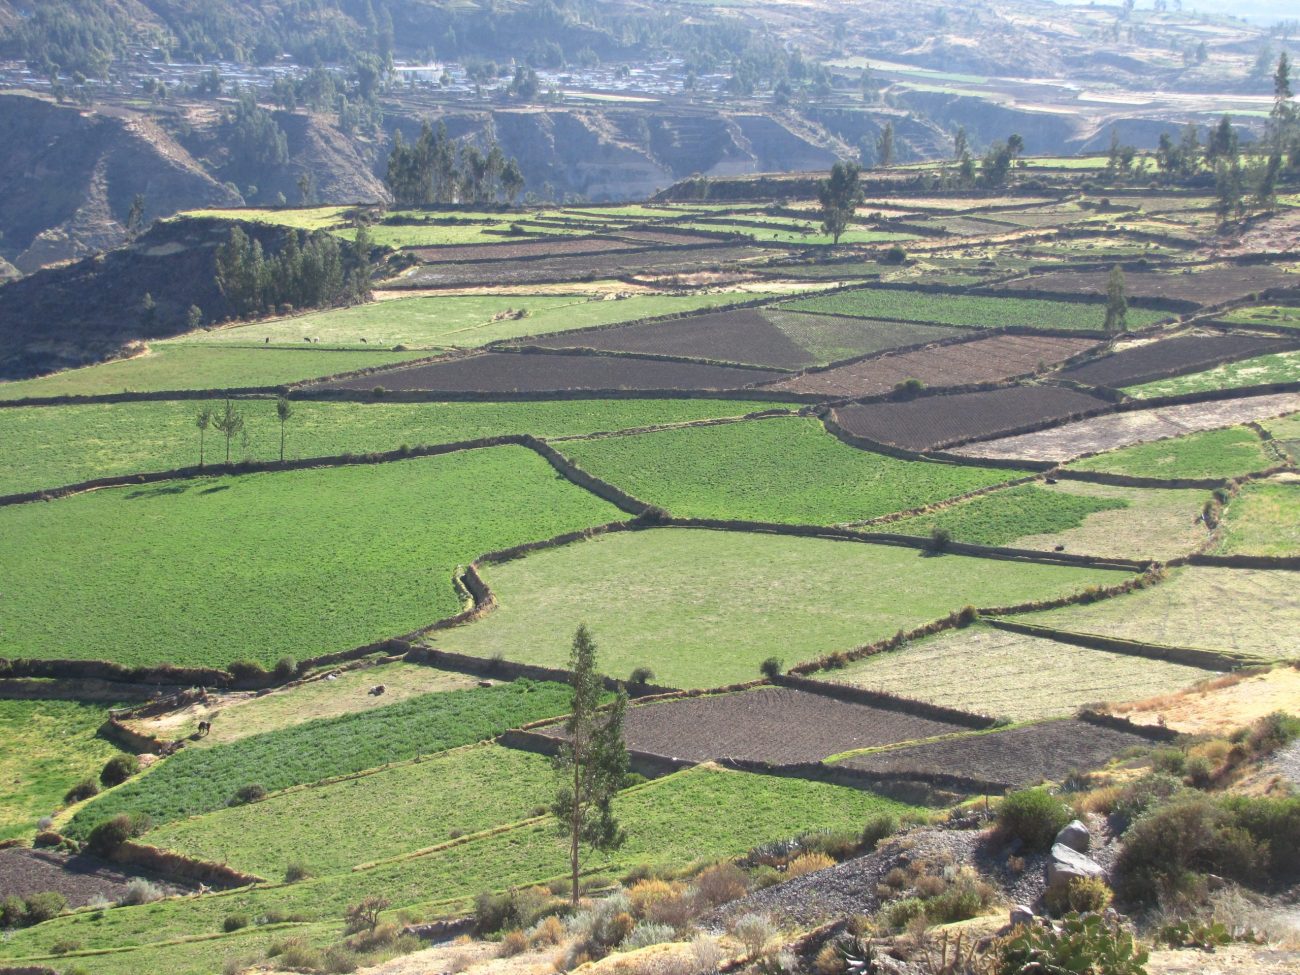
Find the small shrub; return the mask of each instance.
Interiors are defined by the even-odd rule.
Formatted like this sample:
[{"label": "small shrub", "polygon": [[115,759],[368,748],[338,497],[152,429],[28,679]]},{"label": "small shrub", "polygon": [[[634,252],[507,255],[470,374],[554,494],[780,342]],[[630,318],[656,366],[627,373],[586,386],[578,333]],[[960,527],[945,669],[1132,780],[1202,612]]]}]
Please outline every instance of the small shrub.
[{"label": "small shrub", "polygon": [[1116,828],[1122,832],[1148,810],[1172,799],[1185,791],[1183,783],[1172,775],[1154,774],[1145,776],[1122,788],[1111,804],[1109,813]]},{"label": "small shrub", "polygon": [[119,754],[110,759],[104,766],[100,774],[100,783],[106,787],[112,787],[126,781],[139,771],[139,760],[136,756],[127,754]]},{"label": "small shrub", "polygon": [[1060,930],[1034,925],[1021,925],[997,944],[998,971],[1005,973],[1053,972],[1094,972],[1109,975],[1146,975],[1145,966],[1148,955],[1118,923],[1109,924],[1099,915],[1068,915],[1062,922]]},{"label": "small shrub", "polygon": [[229,802],[230,807],[248,804],[260,801],[266,797],[268,791],[262,784],[255,783],[242,786],[236,791]]},{"label": "small shrub", "polygon": [[863,829],[860,840],[861,850],[868,852],[873,851],[882,841],[897,832],[900,825],[897,816],[889,813],[877,815],[868,820]]},{"label": "small shrub", "polygon": [[1066,805],[1043,788],[1034,788],[1011,793],[1002,800],[997,811],[997,828],[1004,840],[1018,840],[1029,851],[1045,851],[1050,848],[1056,835],[1071,820],[1071,813]]},{"label": "small shrub", "polygon": [[906,262],[907,258],[907,252],[900,244],[896,243],[886,250],[880,258],[881,263],[892,265],[900,265]]},{"label": "small shrub", "polygon": [[283,969],[301,969],[316,970],[324,967],[324,958],[321,952],[312,946],[300,935],[270,944],[266,951],[267,957],[276,959],[277,963],[275,967]]},{"label": "small shrub", "polygon": [[288,657],[280,659],[275,665],[272,672],[274,677],[278,680],[283,681],[288,681],[294,679],[298,674],[298,665],[296,661]]},{"label": "small shrub", "polygon": [[1201,921],[1193,919],[1184,919],[1161,927],[1157,936],[1160,941],[1174,948],[1193,948],[1210,951],[1230,943],[1233,937],[1222,923]]},{"label": "small shrub", "polygon": [[285,882],[290,884],[299,882],[313,876],[308,866],[304,863],[295,861],[288,864],[285,871]]},{"label": "small shrub", "polygon": [[1113,895],[1110,889],[1101,878],[1076,877],[1063,887],[1051,888],[1045,896],[1047,907],[1053,914],[1060,915],[1071,913],[1101,913],[1110,905]]},{"label": "small shrub", "polygon": [[917,920],[925,917],[926,913],[925,903],[919,898],[911,897],[896,900],[888,904],[882,911],[882,919],[889,928],[895,930],[902,930]]},{"label": "small shrub", "polygon": [[68,790],[64,797],[64,803],[68,805],[86,800],[95,796],[99,793],[99,787],[92,778],[85,778]]},{"label": "small shrub", "polygon": [[825,869],[835,865],[836,861],[823,853],[812,852],[801,855],[792,860],[787,866],[785,873],[786,879],[793,879]]},{"label": "small shrub", "polygon": [[260,663],[246,660],[238,660],[229,664],[227,669],[236,681],[246,683],[261,683],[267,679],[267,672]]},{"label": "small shrub", "polygon": [[511,957],[521,954],[529,948],[529,937],[521,930],[513,929],[502,935],[499,949],[501,957]]},{"label": "small shrub", "polygon": [[773,656],[764,660],[760,666],[760,671],[763,676],[769,679],[774,679],[780,676],[784,669],[783,659]]},{"label": "small shrub", "polygon": [[249,917],[244,914],[233,914],[227,916],[223,922],[223,930],[227,933],[233,933],[249,926],[251,922]]},{"label": "small shrub", "polygon": [[695,878],[695,886],[699,897],[711,907],[716,907],[743,897],[748,893],[748,877],[742,869],[731,863],[718,863],[707,868]]},{"label": "small shrub", "polygon": [[1214,776],[1214,768],[1208,758],[1202,754],[1188,757],[1184,765],[1184,782],[1189,786],[1200,789],[1208,788],[1212,783]]},{"label": "small shrub", "polygon": [[670,925],[641,922],[634,929],[621,946],[625,950],[635,950],[673,941],[675,937],[675,931]]},{"label": "small shrub", "polygon": [[928,542],[928,547],[931,552],[940,553],[944,552],[949,546],[952,540],[952,535],[950,530],[936,525],[931,531]]},{"label": "small shrub", "polygon": [[546,888],[533,887],[511,890],[504,893],[484,892],[475,899],[475,921],[477,930],[482,936],[513,928],[527,929],[543,916],[555,913],[563,908],[563,902],[554,897]]},{"label": "small shrub", "polygon": [[149,829],[151,824],[148,817],[140,814],[132,815],[122,814],[96,825],[91,831],[87,840],[87,846],[91,853],[101,856],[112,856],[122,844],[135,837],[141,835]]},{"label": "small shrub", "polygon": [[134,878],[128,884],[125,892],[119,903],[123,906],[136,906],[155,902],[161,900],[165,895],[163,890],[157,885],[143,878]]},{"label": "small shrub", "polygon": [[971,605],[966,605],[957,614],[956,620],[958,627],[966,627],[974,624],[979,618],[979,613],[977,608]]},{"label": "small shrub", "polygon": [[632,686],[645,686],[655,679],[655,673],[651,668],[644,666],[639,666],[632,670],[629,681]]},{"label": "small shrub", "polygon": [[732,933],[744,947],[748,957],[753,958],[759,957],[770,941],[776,936],[777,932],[770,920],[764,916],[752,913],[744,915],[734,922]]},{"label": "small shrub", "polygon": [[1186,762],[1186,756],[1181,749],[1170,747],[1154,750],[1150,755],[1152,767],[1156,772],[1175,776],[1183,774]]},{"label": "small shrub", "polygon": [[332,945],[325,950],[320,969],[328,975],[347,975],[357,970],[361,963],[361,959],[357,952],[345,945]]},{"label": "small shrub", "polygon": [[564,923],[556,915],[550,915],[539,921],[529,932],[529,942],[532,947],[550,946],[558,944],[563,940],[565,933]]},{"label": "small shrub", "polygon": [[20,928],[27,925],[27,904],[22,898],[12,895],[4,898],[0,905],[0,929]]},{"label": "small shrub", "polygon": [[928,920],[938,924],[953,923],[976,917],[988,907],[994,896],[993,888],[980,879],[976,872],[969,867],[961,869],[943,891],[926,901],[925,913]]},{"label": "small shrub", "polygon": [[50,948],[51,953],[55,955],[63,955],[78,951],[82,948],[82,943],[74,939],[63,939],[53,943]]},{"label": "small shrub", "polygon": [[925,385],[920,379],[914,378],[909,378],[894,385],[894,395],[896,399],[909,400],[915,398],[924,391]]},{"label": "small shrub", "polygon": [[368,895],[359,902],[348,907],[345,913],[345,930],[350,934],[366,931],[373,932],[379,924],[381,912],[390,906],[390,901],[386,898],[379,895]]}]

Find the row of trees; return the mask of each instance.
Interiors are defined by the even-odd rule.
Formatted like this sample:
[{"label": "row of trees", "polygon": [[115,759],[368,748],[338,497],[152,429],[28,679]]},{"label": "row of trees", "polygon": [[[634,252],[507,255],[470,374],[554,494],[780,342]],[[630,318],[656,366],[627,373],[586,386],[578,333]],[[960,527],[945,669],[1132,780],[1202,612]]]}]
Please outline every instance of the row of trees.
[{"label": "row of trees", "polygon": [[226,242],[217,249],[215,273],[218,288],[240,318],[249,318],[287,305],[296,308],[326,307],[366,300],[370,290],[372,240],[366,227],[360,226],[352,243],[342,243],[331,234],[288,230],[277,255],[268,256],[259,240],[253,239],[240,227],[233,227]]},{"label": "row of trees", "polygon": [[493,139],[486,153],[470,142],[457,143],[449,137],[445,125],[440,123],[435,131],[426,120],[416,141],[408,144],[397,132],[388,162],[385,182],[398,205],[416,206],[451,203],[492,203],[503,198],[512,205],[524,188],[525,180],[517,161],[506,157],[499,144]]}]

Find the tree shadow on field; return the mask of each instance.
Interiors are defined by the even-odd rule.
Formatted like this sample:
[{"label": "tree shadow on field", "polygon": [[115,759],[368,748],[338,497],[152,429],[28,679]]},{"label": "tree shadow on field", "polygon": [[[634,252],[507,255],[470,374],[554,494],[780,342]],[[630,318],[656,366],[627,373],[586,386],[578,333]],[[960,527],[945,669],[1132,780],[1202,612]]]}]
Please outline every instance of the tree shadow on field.
[{"label": "tree shadow on field", "polygon": [[205,496],[229,490],[231,485],[225,484],[220,484],[205,489],[199,492],[200,494]]},{"label": "tree shadow on field", "polygon": [[142,489],[126,494],[128,500],[148,499],[163,496],[184,494],[190,489],[188,484],[174,484]]}]

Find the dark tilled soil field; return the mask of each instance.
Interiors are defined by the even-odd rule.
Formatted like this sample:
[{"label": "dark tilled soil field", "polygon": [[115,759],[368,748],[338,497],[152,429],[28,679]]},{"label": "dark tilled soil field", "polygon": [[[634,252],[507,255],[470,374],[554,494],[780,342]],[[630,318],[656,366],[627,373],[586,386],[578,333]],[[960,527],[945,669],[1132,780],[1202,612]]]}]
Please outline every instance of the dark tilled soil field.
[{"label": "dark tilled soil field", "polygon": [[836,411],[837,421],[849,432],[881,442],[920,451],[982,436],[995,436],[1042,421],[1058,419],[1108,406],[1106,400],[1061,387],[1025,386],[991,391],[923,398],[909,402],[849,405]]},{"label": "dark tilled soil field", "polygon": [[719,366],[617,356],[509,353],[486,353],[418,366],[373,373],[353,379],[327,384],[329,388],[366,391],[379,387],[394,391],[486,392],[493,393],[599,389],[739,389],[781,375],[770,370]]},{"label": "dark tilled soil field", "polygon": [[876,395],[890,391],[899,383],[914,378],[929,386],[951,386],[994,381],[1034,372],[1040,365],[1058,363],[1082,352],[1096,344],[1094,339],[1050,336],[997,335],[974,341],[886,356],[818,372],[812,372],[772,384],[769,388],[792,392],[822,394],[830,398],[849,398]]},{"label": "dark tilled soil field", "polygon": [[[663,702],[628,709],[625,730],[628,748],[694,762],[731,758],[782,764],[819,761],[838,752],[947,734],[964,730],[957,725],[785,688],[776,688]],[[563,733],[558,725],[541,731],[556,736]]]},{"label": "dark tilled soil field", "polygon": [[1249,335],[1188,335],[1122,348],[1103,358],[1062,370],[1057,375],[1061,378],[1085,384],[1119,388],[1206,369],[1225,362],[1272,353],[1294,347],[1295,343],[1283,339]]},{"label": "dark tilled soil field", "polygon": [[[98,898],[117,901],[125,894],[128,885],[136,876],[88,856],[72,856],[45,850],[13,848],[0,851],[0,896],[26,897],[38,893],[53,891],[63,894],[72,908],[85,906]],[[154,881],[158,886],[170,893],[183,893],[183,888]]]},{"label": "dark tilled soil field", "polygon": [[759,257],[768,252],[756,247],[726,245],[707,247],[673,247],[654,250],[613,251],[590,255],[574,255],[523,261],[478,262],[467,264],[431,264],[420,267],[396,280],[390,286],[416,288],[455,287],[473,285],[511,285],[623,277],[649,271],[665,273],[683,271],[695,272],[711,267]]},{"label": "dark tilled soil field", "polygon": [[531,341],[526,344],[552,348],[591,348],[596,350],[673,355],[796,369],[814,364],[814,358],[770,322],[761,308],[748,308],[689,317],[666,322],[565,333]]},{"label": "dark tilled soil field", "polygon": [[[1168,299],[1204,305],[1213,305],[1273,288],[1295,284],[1295,277],[1274,266],[1260,265],[1225,265],[1190,268],[1185,272],[1132,271],[1125,274],[1128,297]],[[997,290],[1014,291],[1034,291],[1069,294],[1104,295],[1107,290],[1109,271],[1059,271],[1013,280],[1000,285]]]},{"label": "dark tilled soil field", "polygon": [[574,238],[553,237],[545,240],[527,239],[495,243],[411,248],[407,250],[426,263],[449,263],[467,261],[486,261],[581,254],[594,254],[649,246],[619,239],[578,237]]},{"label": "dark tilled soil field", "polygon": [[1150,745],[1149,740],[1139,735],[1103,727],[1079,720],[1071,719],[1045,722],[1013,729],[883,751],[844,760],[844,766],[869,772],[899,774],[922,772],[950,774],[1017,787],[1045,780],[1058,781],[1075,770],[1096,768],[1129,747]]}]

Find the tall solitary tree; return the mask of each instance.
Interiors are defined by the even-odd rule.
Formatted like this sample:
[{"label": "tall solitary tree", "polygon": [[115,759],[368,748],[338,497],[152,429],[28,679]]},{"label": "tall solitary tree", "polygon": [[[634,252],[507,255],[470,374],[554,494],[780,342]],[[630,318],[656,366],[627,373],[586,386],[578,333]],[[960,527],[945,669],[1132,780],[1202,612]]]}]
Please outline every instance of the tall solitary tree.
[{"label": "tall solitary tree", "polygon": [[627,836],[614,815],[611,802],[627,776],[628,757],[622,734],[627,697],[621,688],[613,706],[605,713],[599,709],[604,680],[597,670],[597,650],[584,623],[577,628],[571,648],[570,663],[573,690],[570,714],[565,723],[565,740],[555,761],[558,785],[552,812],[557,817],[559,834],[569,841],[572,904],[576,910],[579,898],[581,847],[584,843],[596,851],[611,851],[621,847]]},{"label": "tall solitary tree", "polygon": [[232,438],[244,429],[244,419],[242,413],[236,410],[230,400],[226,400],[224,410],[213,418],[212,425],[225,436],[225,462],[228,466],[230,462],[230,448]]},{"label": "tall solitary tree", "polygon": [[862,204],[864,197],[860,181],[860,166],[853,162],[836,162],[833,167],[829,178],[818,183],[818,193],[822,222],[821,226],[822,232],[831,235],[836,245],[851,221],[857,208]]},{"label": "tall solitary tree", "polygon": [[200,434],[200,452],[199,465],[201,469],[204,465],[204,449],[206,432],[213,422],[213,413],[210,407],[205,406],[198,411],[195,422]]},{"label": "tall solitary tree", "polygon": [[895,145],[894,130],[892,122],[888,122],[882,130],[876,141],[876,165],[883,167],[887,167],[893,164],[895,157]]},{"label": "tall solitary tree", "polygon": [[1121,267],[1117,263],[1111,270],[1108,281],[1107,300],[1104,328],[1107,333],[1119,333],[1127,330],[1127,305],[1125,276]]},{"label": "tall solitary tree", "polygon": [[285,438],[285,427],[287,422],[293,415],[293,410],[289,401],[285,396],[282,395],[278,398],[276,408],[277,416],[280,426],[280,452],[279,459],[282,464],[284,460]]}]

